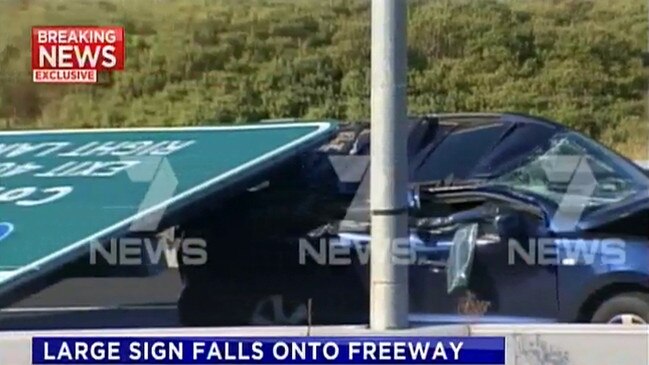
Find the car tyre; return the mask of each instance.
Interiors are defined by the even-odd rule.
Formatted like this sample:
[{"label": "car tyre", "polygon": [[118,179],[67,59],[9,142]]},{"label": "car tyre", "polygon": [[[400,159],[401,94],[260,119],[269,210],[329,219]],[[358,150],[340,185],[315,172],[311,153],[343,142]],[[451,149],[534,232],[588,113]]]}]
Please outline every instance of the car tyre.
[{"label": "car tyre", "polygon": [[215,326],[239,326],[247,324],[247,319],[251,310],[252,303],[241,297],[228,292],[219,292],[219,287],[199,288],[190,287],[184,289],[177,303],[178,320],[182,326],[192,327]]},{"label": "car tyre", "polygon": [[603,302],[598,308],[593,315],[591,321],[593,323],[626,324],[649,324],[649,293],[633,292],[631,293],[625,293],[617,295]]},{"label": "car tyre", "polygon": [[308,314],[307,305],[304,301],[287,299],[282,295],[277,294],[261,298],[255,305],[250,317],[249,324],[254,325],[303,325],[307,323],[308,319]]}]

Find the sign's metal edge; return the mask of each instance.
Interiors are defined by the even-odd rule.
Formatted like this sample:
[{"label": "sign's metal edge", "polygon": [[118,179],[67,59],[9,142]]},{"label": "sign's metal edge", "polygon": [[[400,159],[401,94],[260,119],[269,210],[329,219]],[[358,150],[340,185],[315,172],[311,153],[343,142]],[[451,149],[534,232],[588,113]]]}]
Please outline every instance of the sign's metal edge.
[{"label": "sign's metal edge", "polygon": [[90,128],[80,129],[43,129],[21,130],[0,130],[0,135],[13,136],[43,134],[72,134],[83,133],[87,134],[108,133],[156,132],[185,132],[208,131],[235,130],[263,129],[306,127],[317,125],[333,125],[338,122],[334,120],[322,120],[318,121],[309,121],[271,124],[273,123],[255,124],[231,125],[209,126],[175,127],[151,127],[129,128],[100,128],[94,129]]},{"label": "sign's metal edge", "polygon": [[[44,274],[52,268],[47,266],[53,264],[59,259],[80,249],[93,240],[101,238],[127,225],[133,221],[178,202],[187,197],[200,192],[211,186],[236,175],[255,165],[263,163],[276,157],[309,140],[324,134],[337,128],[338,123],[332,119],[328,121],[281,124],[247,125],[243,126],[183,128],[137,129],[139,131],[152,131],[152,130],[169,132],[182,130],[189,131],[212,130],[268,129],[279,128],[317,126],[317,129],[278,148],[234,168],[169,199],[114,224],[90,236],[84,238],[27,265],[17,268],[6,275],[0,278],[0,295],[4,295],[23,283],[21,280],[28,280],[31,272],[35,275]],[[101,131],[129,132],[134,129],[105,129]],[[91,133],[96,130],[87,129],[78,131]],[[26,134],[41,134],[44,132],[39,130]],[[65,130],[56,130],[58,133]]]}]

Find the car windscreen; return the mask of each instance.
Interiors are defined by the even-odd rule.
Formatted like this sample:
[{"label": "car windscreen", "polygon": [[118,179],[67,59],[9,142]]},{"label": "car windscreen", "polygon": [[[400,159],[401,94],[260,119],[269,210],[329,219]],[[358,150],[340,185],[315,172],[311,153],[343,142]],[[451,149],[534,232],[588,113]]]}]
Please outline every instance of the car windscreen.
[{"label": "car windscreen", "polygon": [[649,179],[628,162],[611,151],[582,135],[575,132],[565,132],[554,135],[545,146],[536,148],[519,166],[491,180],[490,184],[504,185],[510,188],[539,195],[553,202],[558,206],[564,204],[581,205],[585,209],[592,209],[603,205],[621,201],[634,194],[649,188]]}]

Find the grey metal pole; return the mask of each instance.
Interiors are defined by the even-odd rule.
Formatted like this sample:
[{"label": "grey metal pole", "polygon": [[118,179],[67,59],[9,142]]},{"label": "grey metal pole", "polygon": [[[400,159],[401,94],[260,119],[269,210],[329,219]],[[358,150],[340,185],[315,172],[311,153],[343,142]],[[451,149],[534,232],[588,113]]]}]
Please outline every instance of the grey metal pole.
[{"label": "grey metal pole", "polygon": [[407,101],[406,97],[407,47],[406,25],[407,21],[407,0],[372,0],[371,23],[372,42],[371,47],[371,144],[370,195],[372,216],[371,235],[370,327],[376,330],[408,327],[408,266],[394,260],[395,247],[407,241],[407,193],[408,173],[407,162]]}]

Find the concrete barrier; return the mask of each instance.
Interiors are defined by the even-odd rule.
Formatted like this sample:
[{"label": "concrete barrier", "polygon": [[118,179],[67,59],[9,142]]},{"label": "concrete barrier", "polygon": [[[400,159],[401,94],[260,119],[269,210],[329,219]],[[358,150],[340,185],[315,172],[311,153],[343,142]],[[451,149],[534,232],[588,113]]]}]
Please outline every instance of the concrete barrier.
[{"label": "concrete barrier", "polygon": [[470,325],[470,336],[502,336],[507,338],[507,349],[506,360],[508,365],[623,365],[649,365],[649,327],[637,325],[599,325],[554,324],[550,325]]}]

